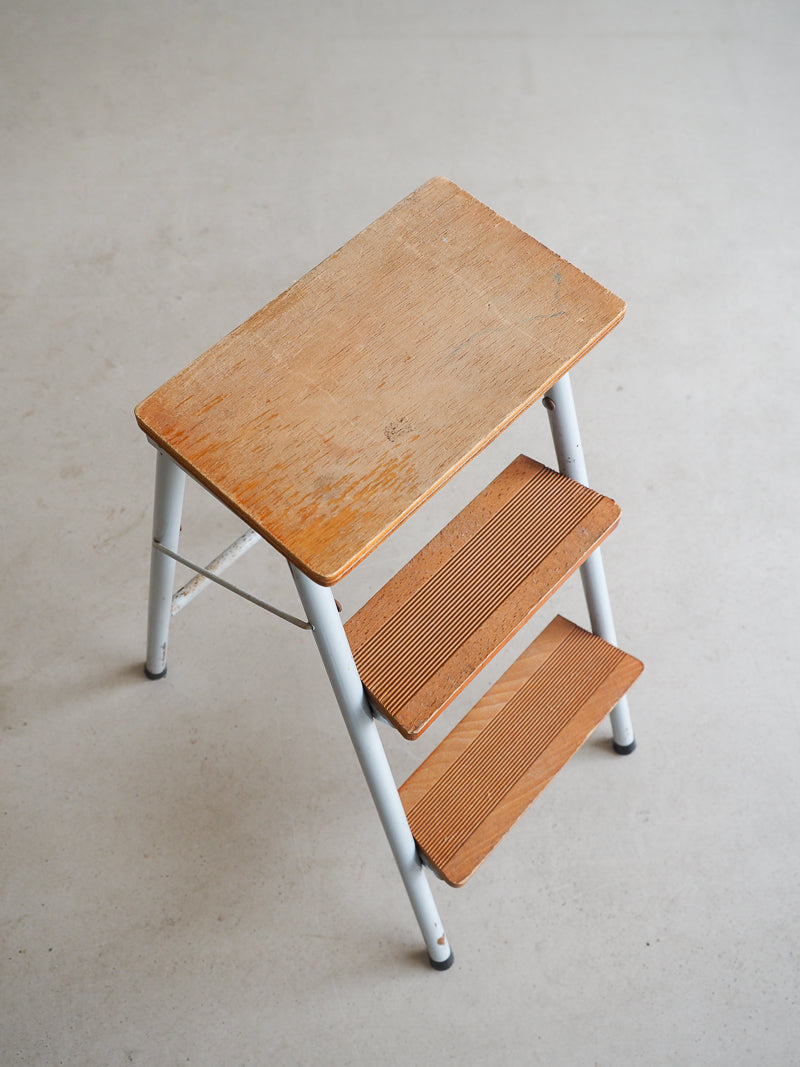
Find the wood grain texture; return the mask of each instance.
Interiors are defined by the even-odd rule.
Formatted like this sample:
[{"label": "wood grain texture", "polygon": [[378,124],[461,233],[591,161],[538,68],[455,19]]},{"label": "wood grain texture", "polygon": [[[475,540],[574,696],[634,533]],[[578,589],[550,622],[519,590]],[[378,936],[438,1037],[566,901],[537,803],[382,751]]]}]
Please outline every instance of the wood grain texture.
[{"label": "wood grain texture", "polygon": [[214,494],[312,578],[328,586],[339,580],[598,342],[624,315],[624,302],[446,179],[436,178],[417,190],[142,402],[135,412],[141,428]]},{"label": "wood grain texture", "polygon": [[558,616],[399,790],[418,847],[436,872],[452,886],[461,886],[642,672],[641,662]]},{"label": "wood grain texture", "polygon": [[359,672],[374,704],[406,738],[416,739],[467,684],[618,524],[620,510],[613,501],[521,455],[507,468],[349,620],[345,627]]}]

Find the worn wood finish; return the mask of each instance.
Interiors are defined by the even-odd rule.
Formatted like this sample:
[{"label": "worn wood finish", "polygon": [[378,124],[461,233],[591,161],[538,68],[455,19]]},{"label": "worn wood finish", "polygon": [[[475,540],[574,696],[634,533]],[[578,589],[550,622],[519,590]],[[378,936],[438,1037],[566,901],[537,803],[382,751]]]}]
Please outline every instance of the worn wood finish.
[{"label": "worn wood finish", "polygon": [[416,738],[618,524],[620,510],[613,501],[521,455],[402,569],[345,625],[358,670],[373,702],[406,738]]},{"label": "worn wood finish", "polygon": [[142,402],[135,413],[142,429],[197,479],[314,580],[334,584],[596,344],[624,316],[624,302],[446,179],[436,178],[417,190]]},{"label": "worn wood finish", "polygon": [[452,886],[461,886],[642,672],[641,662],[558,616],[399,790],[417,845],[434,870]]}]

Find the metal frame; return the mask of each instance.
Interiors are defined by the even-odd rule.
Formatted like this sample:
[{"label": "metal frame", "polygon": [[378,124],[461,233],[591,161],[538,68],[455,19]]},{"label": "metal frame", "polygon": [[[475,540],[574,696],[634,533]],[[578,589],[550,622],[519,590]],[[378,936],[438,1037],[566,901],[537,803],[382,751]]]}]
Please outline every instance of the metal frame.
[{"label": "metal frame", "polygon": [[[588,479],[569,374],[565,374],[545,395],[543,403],[547,411],[560,472],[589,487]],[[601,552],[596,548],[580,569],[580,573],[593,632],[616,647],[617,641]],[[635,739],[626,695],[609,713],[615,749],[619,754],[628,754],[635,749]]]},{"label": "metal frame", "polygon": [[[217,575],[255,542],[247,533],[202,569],[177,554],[180,532],[186,473],[163,449],[157,449],[148,615],[146,674],[151,678],[163,678],[167,668],[167,649],[170,619],[209,582],[215,582],[295,624],[312,630],[322,659],[416,917],[433,967],[442,971],[452,965],[453,957],[378,731],[378,727],[357,670],[332,590],[316,583],[290,563],[290,569],[308,620],[295,619],[220,579]],[[178,561],[197,571],[199,576],[173,594],[175,568]]]},{"label": "metal frame", "polygon": [[220,554],[205,569],[160,544],[153,543],[156,549],[173,560],[196,572],[197,577],[178,590],[172,597],[171,616],[177,614],[211,582],[233,593],[252,604],[301,629],[312,629],[311,625],[305,620],[300,619],[256,597],[244,590],[218,576],[218,571],[223,570],[254,544],[246,533]]}]

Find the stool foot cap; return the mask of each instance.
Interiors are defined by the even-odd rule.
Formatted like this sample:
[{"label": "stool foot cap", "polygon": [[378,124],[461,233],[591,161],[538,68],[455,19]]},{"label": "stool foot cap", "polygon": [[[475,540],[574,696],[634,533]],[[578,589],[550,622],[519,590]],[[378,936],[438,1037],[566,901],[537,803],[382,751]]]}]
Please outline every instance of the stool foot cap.
[{"label": "stool foot cap", "polygon": [[620,745],[615,741],[613,742],[613,746],[616,753],[622,755],[626,755],[632,753],[636,747],[636,740],[634,739],[629,745]]},{"label": "stool foot cap", "polygon": [[453,965],[454,959],[452,949],[448,958],[442,961],[437,961],[429,956],[430,965],[437,971],[443,971],[448,969]]},{"label": "stool foot cap", "polygon": [[160,673],[154,673],[150,671],[146,665],[144,667],[144,672],[147,677],[152,680],[157,680],[162,678],[166,675],[167,671],[166,665]]}]

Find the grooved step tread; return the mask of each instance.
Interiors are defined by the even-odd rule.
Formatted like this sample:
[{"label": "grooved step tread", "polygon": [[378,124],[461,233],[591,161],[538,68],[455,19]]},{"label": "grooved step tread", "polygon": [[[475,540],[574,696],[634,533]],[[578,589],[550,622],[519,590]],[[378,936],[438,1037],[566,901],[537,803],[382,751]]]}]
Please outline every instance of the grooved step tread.
[{"label": "grooved step tread", "polygon": [[518,457],[347,622],[346,631],[360,675],[374,705],[407,739],[415,739],[525,623],[543,602],[577,569],[619,522],[619,508],[613,501],[525,456]]},{"label": "grooved step tread", "polygon": [[400,793],[417,845],[433,869],[452,886],[462,885],[529,805],[629,688],[644,668],[638,660],[558,616],[400,788]]}]

